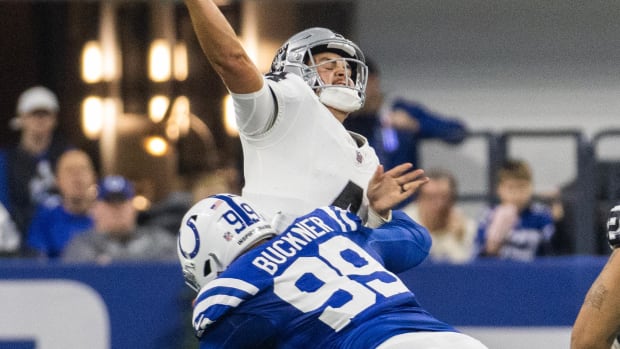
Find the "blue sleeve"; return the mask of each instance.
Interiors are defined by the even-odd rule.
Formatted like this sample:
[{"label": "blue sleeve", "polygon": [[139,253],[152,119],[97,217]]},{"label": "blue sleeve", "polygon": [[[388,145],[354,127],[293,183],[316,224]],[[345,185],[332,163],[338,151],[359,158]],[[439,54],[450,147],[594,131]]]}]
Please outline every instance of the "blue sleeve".
[{"label": "blue sleeve", "polygon": [[271,321],[267,319],[254,316],[250,317],[243,315],[231,315],[218,321],[217,325],[207,331],[200,339],[200,349],[225,348],[263,348],[268,349],[277,347],[275,339],[280,330],[274,327]]},{"label": "blue sleeve", "polygon": [[418,139],[429,138],[439,138],[446,142],[454,144],[460,143],[467,136],[467,128],[463,122],[455,118],[450,118],[434,113],[419,105],[401,99],[397,99],[393,105],[393,110],[400,109],[406,111],[411,117],[416,119],[419,124],[419,131],[417,135]]},{"label": "blue sleeve", "polygon": [[8,176],[8,168],[7,155],[5,150],[0,150],[0,203],[2,203],[7,210],[7,211],[11,212],[11,209],[9,201]]},{"label": "blue sleeve", "polygon": [[398,273],[407,270],[419,264],[428,256],[432,241],[428,230],[414,221],[402,211],[395,210],[392,214],[392,220],[379,228],[373,229],[370,233],[368,237],[367,245],[374,250],[380,255],[384,262],[385,268],[393,272]]}]

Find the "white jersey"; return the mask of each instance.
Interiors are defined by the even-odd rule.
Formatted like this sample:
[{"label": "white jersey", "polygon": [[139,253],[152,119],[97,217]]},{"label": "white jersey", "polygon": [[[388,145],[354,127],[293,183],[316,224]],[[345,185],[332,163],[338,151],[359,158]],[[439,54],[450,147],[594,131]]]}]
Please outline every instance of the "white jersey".
[{"label": "white jersey", "polygon": [[244,167],[245,185],[241,194],[252,202],[271,221],[279,212],[283,213],[275,223],[277,227],[286,226],[295,218],[321,206],[332,205],[351,210],[366,219],[368,207],[367,190],[368,183],[379,163],[376,153],[363,136],[349,132],[319,100],[316,94],[299,76],[288,73],[277,73],[266,76],[263,90],[251,94],[233,95],[244,156]]}]

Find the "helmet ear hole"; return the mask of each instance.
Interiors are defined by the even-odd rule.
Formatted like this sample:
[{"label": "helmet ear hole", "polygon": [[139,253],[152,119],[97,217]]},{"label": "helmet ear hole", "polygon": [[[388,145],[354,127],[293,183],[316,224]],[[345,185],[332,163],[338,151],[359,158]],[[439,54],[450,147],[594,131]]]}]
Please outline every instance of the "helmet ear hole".
[{"label": "helmet ear hole", "polygon": [[213,253],[210,253],[209,256],[210,258],[207,259],[204,266],[204,276],[207,276],[212,274],[213,272],[213,278],[217,277],[217,275],[225,270],[228,265],[224,265],[220,259],[218,259],[217,255]]},{"label": "helmet ear hole", "polygon": [[179,232],[177,253],[183,268],[184,277],[188,285],[196,291],[219,276],[240,255],[255,242],[276,235],[275,231],[254,208],[240,197],[233,194],[217,194],[204,199],[193,205],[184,216],[180,226]]}]

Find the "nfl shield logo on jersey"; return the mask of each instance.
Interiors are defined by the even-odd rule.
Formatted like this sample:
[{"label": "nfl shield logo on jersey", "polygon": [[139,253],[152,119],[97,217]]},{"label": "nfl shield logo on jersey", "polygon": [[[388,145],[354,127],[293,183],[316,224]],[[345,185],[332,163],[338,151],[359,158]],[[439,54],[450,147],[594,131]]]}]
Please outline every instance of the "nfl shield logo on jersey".
[{"label": "nfl shield logo on jersey", "polygon": [[359,163],[357,164],[361,164],[363,160],[363,157],[360,151],[358,151],[360,150],[356,151],[356,161]]}]

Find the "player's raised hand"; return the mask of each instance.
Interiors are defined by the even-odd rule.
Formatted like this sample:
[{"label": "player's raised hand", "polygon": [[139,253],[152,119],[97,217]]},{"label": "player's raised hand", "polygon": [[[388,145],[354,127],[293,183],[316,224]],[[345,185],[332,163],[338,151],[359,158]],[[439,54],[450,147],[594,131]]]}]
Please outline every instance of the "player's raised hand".
[{"label": "player's raised hand", "polygon": [[368,197],[371,208],[384,218],[388,216],[391,209],[415,193],[420,186],[429,181],[429,178],[424,175],[424,170],[420,169],[412,170],[414,166],[410,163],[405,163],[395,167],[388,171],[384,171],[383,166],[379,165],[368,185]]}]

